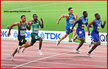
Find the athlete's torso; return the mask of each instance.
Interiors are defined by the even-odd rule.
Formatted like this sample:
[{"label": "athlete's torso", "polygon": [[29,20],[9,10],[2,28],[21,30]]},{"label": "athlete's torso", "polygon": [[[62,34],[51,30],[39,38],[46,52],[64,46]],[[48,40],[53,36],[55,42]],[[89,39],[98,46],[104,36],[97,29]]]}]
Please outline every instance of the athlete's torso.
[{"label": "athlete's torso", "polygon": [[74,20],[75,19],[73,13],[70,17],[70,14],[68,14],[69,16],[67,20],[66,18],[66,22],[67,26],[73,26]]},{"label": "athlete's torso", "polygon": [[20,20],[20,24],[18,28],[18,35],[20,36],[24,36],[25,38],[26,28],[27,25],[26,24],[22,24]]},{"label": "athlete's torso", "polygon": [[31,28],[32,26],[32,33],[37,33],[38,35],[39,29],[39,21],[37,19],[37,22],[32,21]]},{"label": "athlete's torso", "polygon": [[85,25],[87,22],[88,21],[87,18],[85,20],[83,16],[81,17],[82,21],[78,23],[78,27],[76,28],[83,29],[84,29]]},{"label": "athlete's torso", "polygon": [[101,27],[101,20],[98,21],[95,19],[96,22],[94,26],[93,24],[93,31],[99,32]]}]

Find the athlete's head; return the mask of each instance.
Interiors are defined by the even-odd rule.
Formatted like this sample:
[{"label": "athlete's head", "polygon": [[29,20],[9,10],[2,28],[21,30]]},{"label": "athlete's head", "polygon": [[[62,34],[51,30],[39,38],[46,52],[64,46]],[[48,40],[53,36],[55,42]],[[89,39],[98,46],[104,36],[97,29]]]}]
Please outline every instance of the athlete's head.
[{"label": "athlete's head", "polygon": [[36,20],[38,19],[38,15],[37,14],[33,14],[33,19]]},{"label": "athlete's head", "polygon": [[69,7],[68,10],[71,15],[73,12],[73,11],[72,7]]},{"label": "athlete's head", "polygon": [[95,17],[98,21],[100,19],[100,15],[97,13],[96,12]]},{"label": "athlete's head", "polygon": [[21,19],[24,23],[26,21],[26,17],[27,16],[23,15],[22,14]]},{"label": "athlete's head", "polygon": [[87,11],[83,11],[83,16],[85,17],[89,16],[88,15]]}]

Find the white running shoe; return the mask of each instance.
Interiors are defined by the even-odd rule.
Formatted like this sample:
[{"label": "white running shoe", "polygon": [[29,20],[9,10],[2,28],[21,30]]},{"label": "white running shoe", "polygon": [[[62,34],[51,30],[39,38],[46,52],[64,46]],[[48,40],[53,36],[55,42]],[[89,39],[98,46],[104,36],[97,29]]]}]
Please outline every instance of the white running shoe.
[{"label": "white running shoe", "polygon": [[58,40],[56,45],[57,47],[60,43]]},{"label": "white running shoe", "polygon": [[20,50],[20,46],[18,46],[17,51],[19,54]]},{"label": "white running shoe", "polygon": [[41,51],[42,50],[39,50],[39,54],[42,55],[43,55]]},{"label": "white running shoe", "polygon": [[11,55],[11,59],[13,62],[14,58],[14,57],[15,56]]},{"label": "white running shoe", "polygon": [[75,50],[73,51],[77,53],[80,54],[80,51],[78,50]]},{"label": "white running shoe", "polygon": [[91,54],[87,52],[87,55],[91,58],[92,58]]}]

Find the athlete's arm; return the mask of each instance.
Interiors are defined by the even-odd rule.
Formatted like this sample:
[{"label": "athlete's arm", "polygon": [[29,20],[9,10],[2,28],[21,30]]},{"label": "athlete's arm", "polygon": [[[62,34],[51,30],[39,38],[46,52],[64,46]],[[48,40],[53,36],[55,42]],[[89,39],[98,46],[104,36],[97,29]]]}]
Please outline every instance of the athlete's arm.
[{"label": "athlete's arm", "polygon": [[32,21],[31,19],[28,23],[28,28],[30,31],[31,27]]},{"label": "athlete's arm", "polygon": [[82,19],[80,17],[73,25],[73,26],[70,32],[73,32],[73,29],[77,23],[82,21]]},{"label": "athlete's arm", "polygon": [[66,18],[67,19],[69,17],[67,13],[66,15],[64,15],[60,16],[60,17],[57,22],[58,25],[59,23],[59,22],[62,18]]},{"label": "athlete's arm", "polygon": [[[86,28],[88,25],[88,20],[87,18]],[[91,28],[93,26],[88,26]]]},{"label": "athlete's arm", "polygon": [[29,24],[30,23],[26,22],[26,27],[29,31],[30,29]]},{"label": "athlete's arm", "polygon": [[89,23],[87,27],[88,31],[88,35],[90,35],[90,31],[89,28],[90,26],[95,24],[96,22],[94,19],[93,21]]},{"label": "athlete's arm", "polygon": [[88,18],[87,21],[85,24],[87,27],[88,23]]},{"label": "athlete's arm", "polygon": [[106,23],[106,21],[104,21],[104,24],[101,24],[101,27],[104,28]]},{"label": "athlete's arm", "polygon": [[8,37],[10,36],[10,32],[12,28],[12,27],[20,25],[19,24],[19,22],[17,22],[13,24],[9,27],[8,35],[7,33]]},{"label": "athlete's arm", "polygon": [[74,16],[75,21],[77,21],[78,14],[76,14],[76,17]]},{"label": "athlete's arm", "polygon": [[41,23],[39,20],[39,24],[42,29],[44,27],[43,20],[41,17]]}]

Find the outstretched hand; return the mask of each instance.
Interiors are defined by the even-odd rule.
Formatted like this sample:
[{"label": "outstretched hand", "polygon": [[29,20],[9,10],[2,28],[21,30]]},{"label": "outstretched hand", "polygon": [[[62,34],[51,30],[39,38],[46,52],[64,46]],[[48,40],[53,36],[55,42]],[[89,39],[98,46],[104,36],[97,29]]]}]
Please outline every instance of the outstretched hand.
[{"label": "outstretched hand", "polygon": [[59,24],[59,21],[57,21],[57,24]]},{"label": "outstretched hand", "polygon": [[41,19],[40,17],[41,21],[43,21],[42,17]]}]

